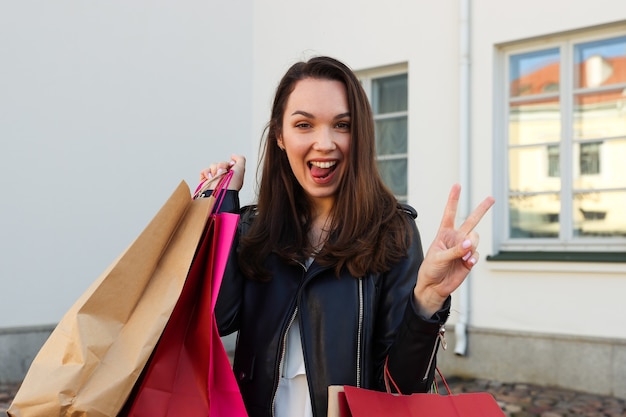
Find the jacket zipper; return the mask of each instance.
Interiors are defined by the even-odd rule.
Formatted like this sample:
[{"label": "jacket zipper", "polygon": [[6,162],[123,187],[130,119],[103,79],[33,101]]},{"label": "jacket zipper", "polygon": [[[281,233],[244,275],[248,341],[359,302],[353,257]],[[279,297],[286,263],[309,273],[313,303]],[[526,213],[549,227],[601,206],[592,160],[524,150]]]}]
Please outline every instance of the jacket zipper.
[{"label": "jacket zipper", "polygon": [[444,350],[447,349],[447,343],[445,339],[445,329],[444,325],[441,325],[434,345],[426,372],[423,378],[423,382],[427,380],[432,367],[439,344],[440,344]]},{"label": "jacket zipper", "polygon": [[359,279],[359,318],[357,338],[356,367],[357,372],[356,377],[356,386],[360,388],[361,386],[361,348],[362,344],[363,322],[364,318],[363,287],[363,283],[362,279]]},{"label": "jacket zipper", "polygon": [[[272,406],[271,410],[272,416],[275,416],[275,410],[276,400],[278,388],[283,371],[284,364],[284,360],[286,355],[287,339],[289,330],[296,318],[298,311],[298,306],[296,301],[296,305],[288,323],[284,333],[282,337],[282,341],[281,354],[279,360],[279,365],[276,385],[274,389],[274,392],[272,400]],[[308,267],[303,263],[297,260],[295,261],[303,268],[305,275],[308,271]],[[299,294],[300,290],[299,288],[298,292]]]},{"label": "jacket zipper", "polygon": [[278,388],[283,371],[284,364],[284,360],[286,355],[286,349],[288,333],[291,326],[295,320],[298,312],[298,307],[296,306],[291,316],[282,339],[282,343],[281,354],[279,360],[279,365],[277,383],[273,396],[272,401],[272,416],[276,415],[275,414],[275,406]]},{"label": "jacket zipper", "polygon": [[[357,338],[356,383],[356,387],[361,387],[361,352],[364,315],[364,292],[362,279],[359,279],[359,318]],[[278,382],[273,394],[271,414],[275,417],[275,409],[278,386],[283,371],[284,361],[286,354],[287,336],[290,328],[293,323],[294,322],[298,312],[298,307],[297,304],[291,316],[282,339],[281,354],[279,360],[278,378],[277,379]],[[296,261],[303,268],[305,273],[308,272],[307,266],[300,262]]]}]

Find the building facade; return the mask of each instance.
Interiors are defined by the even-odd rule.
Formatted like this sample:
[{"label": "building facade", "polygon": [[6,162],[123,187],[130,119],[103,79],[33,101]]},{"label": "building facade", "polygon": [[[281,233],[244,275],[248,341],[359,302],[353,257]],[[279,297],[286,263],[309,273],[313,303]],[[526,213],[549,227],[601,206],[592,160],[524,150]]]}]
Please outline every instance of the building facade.
[{"label": "building facade", "polygon": [[419,211],[418,223],[425,245],[434,238],[450,186],[457,181],[463,186],[459,222],[488,194],[496,197],[496,204],[479,226],[481,259],[465,285],[455,295],[447,333],[449,348],[438,356],[443,373],[543,384],[626,397],[626,314],[622,306],[626,285],[626,13],[622,0],[517,2],[492,0],[447,2],[393,0],[385,2],[321,0],[315,3],[250,0],[227,5],[202,2],[108,2],[107,6],[66,1],[63,7],[45,2],[2,3],[2,39],[10,48],[4,85],[9,93],[0,102],[6,121],[0,125],[3,196],[0,279],[5,301],[0,308],[0,381],[20,376],[48,330],[95,277],[137,234],[182,177],[193,185],[198,171],[211,161],[239,152],[249,158],[244,202],[253,200],[258,147],[278,79],[293,62],[317,55],[337,56],[357,72],[369,94],[377,121],[379,168],[396,194]]}]

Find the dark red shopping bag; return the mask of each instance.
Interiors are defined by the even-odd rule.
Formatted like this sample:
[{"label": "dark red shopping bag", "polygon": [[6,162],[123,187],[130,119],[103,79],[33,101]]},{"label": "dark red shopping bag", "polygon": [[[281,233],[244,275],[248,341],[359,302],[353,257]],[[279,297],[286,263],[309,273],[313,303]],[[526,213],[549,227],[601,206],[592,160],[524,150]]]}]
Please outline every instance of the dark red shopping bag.
[{"label": "dark red shopping bag", "polygon": [[485,392],[456,394],[457,395],[445,395],[422,393],[407,395],[398,395],[348,386],[344,386],[344,392],[345,402],[340,409],[344,414],[340,414],[341,417],[387,416],[406,417],[436,416],[441,417],[503,417],[504,413],[490,394]]},{"label": "dark red shopping bag", "polygon": [[[434,416],[441,417],[504,417],[504,413],[491,394],[484,392],[456,394],[451,394],[449,388],[442,375],[440,375],[450,395],[442,395],[435,393],[417,393],[408,395],[396,394],[371,390],[349,386],[329,386],[329,398],[328,417],[360,417],[379,416],[412,417]],[[388,378],[388,369],[385,369]]]},{"label": "dark red shopping bag", "polygon": [[197,416],[208,417],[246,417],[246,413],[238,386],[217,329],[214,314],[215,303],[239,218],[238,214],[220,213],[211,215],[204,235],[193,261],[183,290],[150,361],[139,383],[120,416],[144,417]]}]

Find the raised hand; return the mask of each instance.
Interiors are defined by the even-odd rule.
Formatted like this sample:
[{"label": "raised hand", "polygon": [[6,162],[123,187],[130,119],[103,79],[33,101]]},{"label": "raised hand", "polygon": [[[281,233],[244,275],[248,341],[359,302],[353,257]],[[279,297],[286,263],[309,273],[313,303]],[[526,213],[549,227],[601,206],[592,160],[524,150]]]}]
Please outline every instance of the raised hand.
[{"label": "raised hand", "polygon": [[440,309],[448,296],[461,285],[480,257],[476,249],[480,238],[474,229],[496,200],[489,196],[479,204],[458,229],[455,228],[455,221],[461,188],[457,183],[451,189],[440,226],[436,236],[426,253],[425,258],[419,270],[417,282],[414,292],[419,311],[424,317],[429,317]]},{"label": "raised hand", "polygon": [[233,176],[229,184],[228,189],[235,190],[240,190],[243,186],[245,171],[245,166],[246,160],[244,156],[240,155],[235,155],[233,154],[230,161],[225,161],[213,163],[207,168],[201,171],[200,176],[200,181],[213,180],[228,170],[233,171]]}]

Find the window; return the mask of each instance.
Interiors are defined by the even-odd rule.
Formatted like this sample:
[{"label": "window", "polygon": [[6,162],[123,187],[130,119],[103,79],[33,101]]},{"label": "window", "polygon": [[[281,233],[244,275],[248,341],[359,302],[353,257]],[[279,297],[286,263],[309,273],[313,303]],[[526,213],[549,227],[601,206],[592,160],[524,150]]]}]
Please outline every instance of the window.
[{"label": "window", "polygon": [[363,85],[369,97],[374,115],[376,140],[377,162],[380,173],[386,184],[401,202],[406,202],[408,190],[408,76],[405,67],[401,66],[389,69],[374,71],[359,74]]},{"label": "window", "polygon": [[580,163],[579,161],[581,175],[590,174],[600,174],[600,155],[599,151],[602,144],[602,142],[596,142],[594,143],[585,143],[581,144],[580,151]]},{"label": "window", "polygon": [[499,140],[503,138],[506,179],[502,183],[503,200],[509,203],[500,206],[503,235],[498,239],[502,251],[624,251],[626,247],[626,32],[591,32],[552,38],[538,42],[508,46],[502,50],[505,80],[503,113],[504,127]]}]

